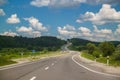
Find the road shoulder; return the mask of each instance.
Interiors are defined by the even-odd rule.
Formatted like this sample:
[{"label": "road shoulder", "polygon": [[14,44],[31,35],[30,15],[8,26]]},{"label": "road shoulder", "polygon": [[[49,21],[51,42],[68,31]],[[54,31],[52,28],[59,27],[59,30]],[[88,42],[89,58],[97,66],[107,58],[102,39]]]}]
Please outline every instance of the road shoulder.
[{"label": "road shoulder", "polygon": [[80,54],[79,52],[77,57],[76,55],[76,60],[82,64],[88,66],[88,67],[93,69],[94,70],[95,70],[105,73],[111,74],[120,75],[120,67],[107,66],[106,64],[101,63],[90,60],[85,58],[80,55]]}]

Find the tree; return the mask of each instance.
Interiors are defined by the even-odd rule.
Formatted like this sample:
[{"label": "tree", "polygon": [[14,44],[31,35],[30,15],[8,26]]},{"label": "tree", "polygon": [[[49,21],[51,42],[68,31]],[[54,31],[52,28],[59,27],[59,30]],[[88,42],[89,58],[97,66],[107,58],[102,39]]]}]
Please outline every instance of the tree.
[{"label": "tree", "polygon": [[113,55],[114,59],[116,60],[120,60],[120,43],[115,50],[114,54]]},{"label": "tree", "polygon": [[99,47],[102,52],[104,57],[112,55],[113,51],[114,53],[115,48],[113,43],[109,42],[103,42],[99,44]]},{"label": "tree", "polygon": [[96,47],[95,44],[89,43],[87,45],[88,53],[91,54],[93,53]]}]

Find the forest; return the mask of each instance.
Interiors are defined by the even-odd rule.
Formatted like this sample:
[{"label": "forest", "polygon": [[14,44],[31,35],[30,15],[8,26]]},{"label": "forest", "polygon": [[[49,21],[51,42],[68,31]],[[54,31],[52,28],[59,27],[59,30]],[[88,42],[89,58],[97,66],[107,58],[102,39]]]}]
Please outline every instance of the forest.
[{"label": "forest", "polygon": [[45,36],[34,38],[30,38],[19,36],[14,37],[4,36],[0,36],[0,50],[4,49],[5,48],[23,48],[29,50],[34,50],[32,49],[39,51],[41,51],[45,49],[49,51],[54,51],[60,49],[61,46],[66,43],[66,41],[59,39],[55,37],[49,36]]}]

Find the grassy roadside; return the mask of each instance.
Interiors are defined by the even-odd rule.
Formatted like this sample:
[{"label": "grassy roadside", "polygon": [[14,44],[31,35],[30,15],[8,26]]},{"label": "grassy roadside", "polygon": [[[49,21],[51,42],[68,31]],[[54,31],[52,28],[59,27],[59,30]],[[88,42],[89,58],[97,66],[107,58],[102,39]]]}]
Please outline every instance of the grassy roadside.
[{"label": "grassy roadside", "polygon": [[[116,67],[120,66],[120,61],[117,61],[113,60],[111,56],[110,55],[109,62],[109,66],[113,66]],[[89,54],[85,52],[81,52],[81,56],[88,59],[93,60],[95,60],[95,58],[94,56]],[[107,64],[107,58],[105,57],[98,57],[100,58],[96,58],[96,61],[102,63]]]},{"label": "grassy roadside", "polygon": [[24,55],[20,56],[22,55],[17,55],[14,57],[13,57],[10,59],[6,57],[2,56],[0,56],[0,66],[3,66],[12,64],[17,63],[22,60],[22,61],[26,60],[31,61],[38,60],[42,58],[56,56],[58,56],[66,54],[65,52],[57,51],[48,52],[50,51],[43,53],[44,52],[40,52],[30,53],[29,51],[29,55]]},{"label": "grassy roadside", "polygon": [[0,66],[2,66],[12,64],[16,63],[16,62],[9,59],[5,57],[0,56]]}]

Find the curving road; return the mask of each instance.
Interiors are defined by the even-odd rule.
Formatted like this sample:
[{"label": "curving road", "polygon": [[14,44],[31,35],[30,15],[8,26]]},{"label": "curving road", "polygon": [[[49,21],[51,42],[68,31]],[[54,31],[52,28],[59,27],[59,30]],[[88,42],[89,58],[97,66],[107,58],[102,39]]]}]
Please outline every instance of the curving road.
[{"label": "curving road", "polygon": [[[120,80],[120,76],[109,75],[105,74],[100,74],[98,70],[98,73],[95,72],[97,72],[96,70],[98,69],[96,69],[92,71],[90,71],[91,69],[89,71],[90,66],[88,66],[83,63],[79,61],[78,56],[75,52],[72,52],[63,56],[55,57],[48,58],[33,62],[26,63],[19,65],[3,68],[0,68],[0,80]],[[87,66],[88,69],[87,70],[85,66]]]}]

